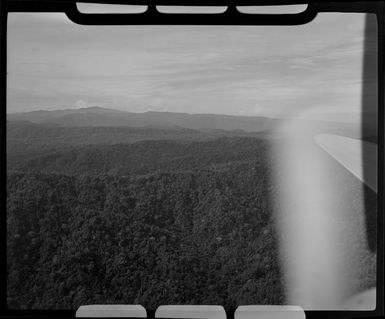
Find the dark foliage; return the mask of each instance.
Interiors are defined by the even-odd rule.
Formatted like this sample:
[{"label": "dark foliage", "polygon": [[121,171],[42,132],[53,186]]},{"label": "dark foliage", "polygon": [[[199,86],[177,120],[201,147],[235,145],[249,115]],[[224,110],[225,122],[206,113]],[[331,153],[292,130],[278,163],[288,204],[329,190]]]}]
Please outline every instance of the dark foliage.
[{"label": "dark foliage", "polygon": [[270,187],[264,140],[238,137],[203,142],[183,143],[164,141],[139,142],[131,145],[78,146],[61,152],[51,152],[31,158],[23,157],[10,164],[7,181],[7,232],[8,306],[18,309],[75,309],[81,304],[104,303],[140,303],[148,309],[154,309],[161,304],[220,304],[229,309],[241,304],[283,304],[282,280],[278,263],[276,237],[272,222],[269,194]]},{"label": "dark foliage", "polygon": [[60,150],[52,150],[48,149],[39,153],[35,150],[25,151],[12,156],[13,150],[8,157],[8,169],[27,172],[36,172],[55,173],[73,175],[90,175],[101,174],[116,175],[145,174],[156,171],[173,171],[183,169],[199,168],[236,161],[254,159],[258,161],[264,161],[263,155],[266,147],[266,140],[247,137],[225,137],[218,139],[199,142],[184,143],[169,140],[151,141],[142,141],[130,144],[94,145],[74,146]]}]

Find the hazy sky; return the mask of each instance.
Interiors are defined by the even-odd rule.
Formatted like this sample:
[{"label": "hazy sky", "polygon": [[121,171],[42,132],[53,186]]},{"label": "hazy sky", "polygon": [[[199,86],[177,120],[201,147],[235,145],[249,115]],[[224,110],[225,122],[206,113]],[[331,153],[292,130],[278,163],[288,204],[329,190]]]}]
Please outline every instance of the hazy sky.
[{"label": "hazy sky", "polygon": [[287,27],[273,26],[268,27],[180,26],[83,26],[72,23],[63,13],[11,13],[8,19],[8,112],[86,107],[95,105],[136,112],[144,112],[149,110],[196,113],[214,113],[240,115],[286,116],[295,113],[321,117],[327,119],[338,113],[345,120],[354,120],[360,110],[364,20],[364,14],[347,14],[329,13],[319,14],[316,19],[307,25]]}]

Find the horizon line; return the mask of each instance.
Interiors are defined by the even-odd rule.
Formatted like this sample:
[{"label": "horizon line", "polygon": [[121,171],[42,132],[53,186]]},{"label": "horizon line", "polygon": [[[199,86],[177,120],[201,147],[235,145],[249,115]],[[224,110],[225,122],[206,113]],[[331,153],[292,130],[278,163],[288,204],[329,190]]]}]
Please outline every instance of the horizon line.
[{"label": "horizon line", "polygon": [[95,105],[96,106],[81,107],[79,108],[75,107],[71,108],[45,109],[37,109],[28,111],[12,112],[6,112],[7,115],[16,115],[29,113],[36,112],[44,112],[67,111],[71,111],[93,109],[100,109],[119,112],[124,113],[143,114],[150,113],[163,113],[175,114],[198,115],[217,115],[237,117],[261,117],[271,119],[275,118],[264,115],[250,114],[251,115],[245,114],[236,114],[214,113],[200,113],[178,112],[167,111],[155,110],[149,110],[142,112],[138,112],[125,110],[114,108],[103,107]]},{"label": "horizon line", "polygon": [[[265,115],[249,114],[235,114],[213,113],[197,113],[181,112],[163,111],[153,110],[149,110],[142,112],[129,111],[125,110],[105,107],[96,105],[92,106],[85,107],[75,108],[77,107],[71,108],[49,109],[39,109],[28,111],[14,112],[6,113],[6,115],[18,115],[30,113],[35,112],[44,112],[67,111],[72,111],[92,109],[99,109],[124,113],[140,114],[155,113],[179,114],[190,115],[204,115],[208,116],[212,115],[217,116],[240,117],[249,118],[262,118],[275,120],[284,119],[299,120],[301,119],[290,117],[273,117]],[[313,118],[302,119],[305,120],[317,121],[328,122],[342,122],[339,120],[329,120]],[[355,123],[358,121],[346,121],[346,123]],[[346,114],[344,113],[338,113],[336,116]],[[358,115],[363,113],[359,113]]]}]

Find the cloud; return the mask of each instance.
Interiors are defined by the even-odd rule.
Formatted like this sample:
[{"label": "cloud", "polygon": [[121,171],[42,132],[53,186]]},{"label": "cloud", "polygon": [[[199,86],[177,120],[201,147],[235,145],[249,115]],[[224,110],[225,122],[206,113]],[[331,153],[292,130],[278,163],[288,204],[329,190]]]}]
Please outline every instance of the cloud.
[{"label": "cloud", "polygon": [[166,109],[173,112],[238,114],[240,109],[245,114],[258,114],[264,116],[285,116],[289,110],[295,113],[305,109],[341,105],[360,105],[360,83],[362,63],[362,38],[364,22],[363,15],[351,14],[321,14],[313,21],[307,25],[291,27],[165,26],[82,26],[71,23],[63,14],[11,13],[9,17],[8,66],[8,112],[40,108],[44,106],[52,108],[83,107],[97,105],[141,112],[150,108],[160,110]]},{"label": "cloud", "polygon": [[85,108],[89,106],[84,100],[77,100],[75,103],[75,108]]}]

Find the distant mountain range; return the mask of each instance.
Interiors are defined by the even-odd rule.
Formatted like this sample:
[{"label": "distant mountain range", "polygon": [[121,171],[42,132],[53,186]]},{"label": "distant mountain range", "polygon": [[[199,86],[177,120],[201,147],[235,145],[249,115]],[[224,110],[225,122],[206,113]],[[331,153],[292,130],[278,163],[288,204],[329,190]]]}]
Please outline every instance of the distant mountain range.
[{"label": "distant mountain range", "polygon": [[[7,115],[7,121],[28,121],[29,123],[42,124],[46,127],[48,126],[71,127],[126,127],[137,128],[141,127],[162,128],[179,128],[203,131],[224,130],[229,131],[252,132],[270,132],[279,131],[285,122],[283,119],[274,119],[265,117],[247,116],[237,116],[214,114],[195,114],[163,112],[157,112],[151,111],[143,113],[134,113],[94,106],[94,107],[75,109],[51,110],[53,111],[42,110],[20,113],[12,113]],[[338,133],[352,136],[357,135],[358,124],[319,121],[301,120],[296,122],[299,127],[310,127],[318,132]]]},{"label": "distant mountain range", "polygon": [[8,146],[12,146],[15,150],[15,142],[22,143],[19,148],[24,149],[26,144],[41,144],[43,145],[55,143],[56,145],[63,144],[69,144],[73,145],[84,144],[103,144],[132,143],[145,140],[175,140],[187,142],[192,141],[199,141],[217,138],[227,136],[242,136],[259,137],[265,133],[261,132],[254,132],[218,130],[196,130],[179,127],[149,127],[109,126],[111,127],[102,126],[98,127],[92,126],[73,126],[60,126],[56,124],[48,123],[39,124],[28,121],[9,121],[7,124],[7,136]]},{"label": "distant mountain range", "polygon": [[208,129],[239,130],[250,131],[262,131],[267,129],[270,124],[276,120],[260,117],[233,116],[212,114],[197,114],[158,112],[133,113],[98,107],[88,107],[90,108],[71,109],[47,111],[36,111],[21,113],[8,114],[7,121],[29,121],[33,123],[49,123],[56,124],[60,126],[105,126],[112,127],[117,126],[140,127],[178,127],[201,130]]}]

